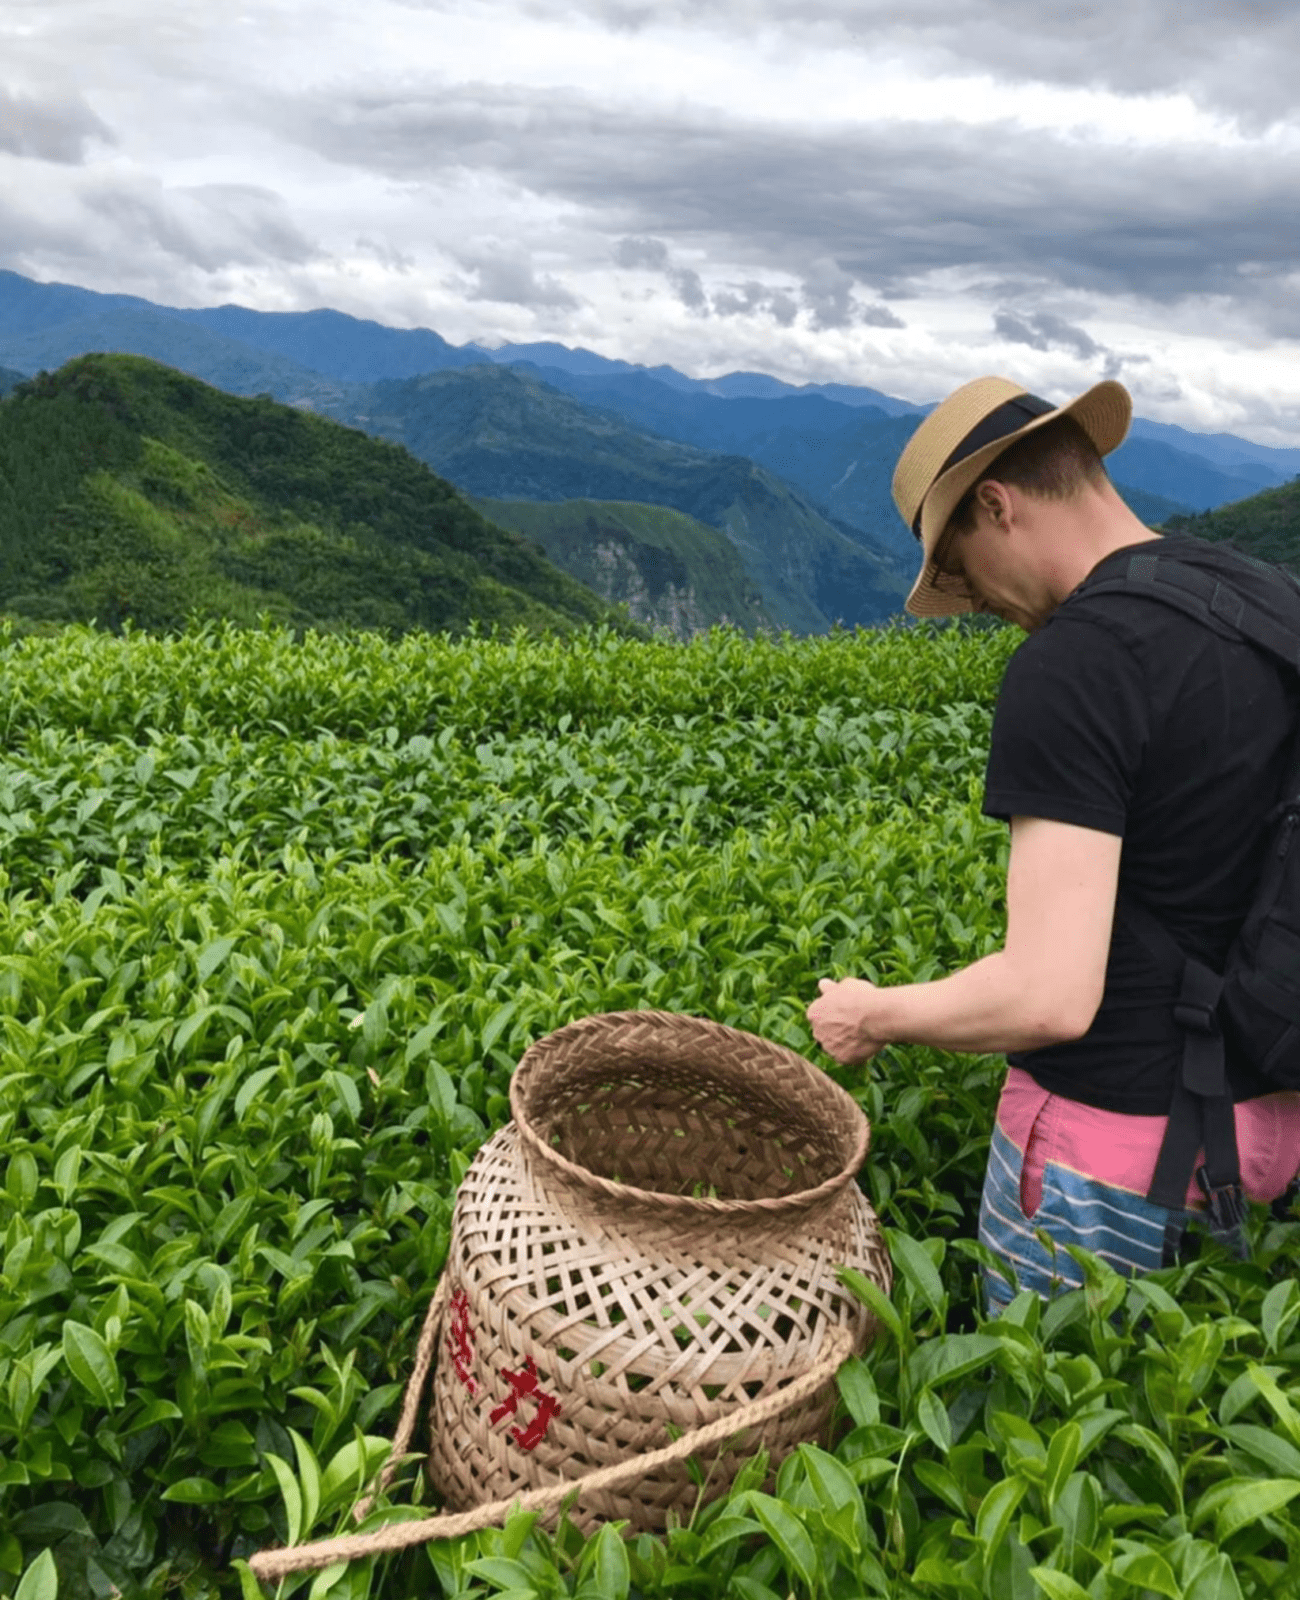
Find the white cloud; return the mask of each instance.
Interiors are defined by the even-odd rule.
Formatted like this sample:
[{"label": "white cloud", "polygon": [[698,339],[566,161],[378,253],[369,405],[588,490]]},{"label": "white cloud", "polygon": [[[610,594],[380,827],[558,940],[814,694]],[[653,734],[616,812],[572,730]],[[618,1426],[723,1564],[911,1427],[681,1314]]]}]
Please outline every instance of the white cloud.
[{"label": "white cloud", "polygon": [[487,342],[543,336],[699,373],[756,367],[791,379],[856,380],[924,400],[982,370],[1008,370],[1054,395],[1119,369],[1150,414],[1198,427],[1232,426],[1278,442],[1300,438],[1300,319],[1293,220],[1300,202],[1300,11],[1293,7],[1149,0],[1092,0],[1056,9],[1028,0],[682,0],[444,0],[440,3],[248,0],[228,15],[192,0],[13,0],[0,11],[0,266],[185,305],[233,299],[272,310],[320,305]]}]

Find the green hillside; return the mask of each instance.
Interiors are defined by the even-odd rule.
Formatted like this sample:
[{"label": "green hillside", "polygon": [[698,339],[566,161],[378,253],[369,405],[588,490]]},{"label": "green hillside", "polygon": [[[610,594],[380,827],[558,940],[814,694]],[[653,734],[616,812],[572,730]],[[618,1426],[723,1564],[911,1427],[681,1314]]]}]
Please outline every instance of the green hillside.
[{"label": "green hillside", "polygon": [[910,578],[896,559],[879,546],[848,537],[769,471],[740,455],[722,455],[644,433],[613,413],[586,406],[533,377],[498,367],[479,366],[356,390],[339,419],[400,443],[468,493],[489,498],[556,502],[577,499],[644,503],[670,507],[727,534],[775,624],[798,633],[824,632],[838,619],[850,625],[875,625],[900,611]]},{"label": "green hillside", "polygon": [[299,626],[462,629],[472,621],[562,630],[611,617],[608,607],[524,540],[485,521],[459,494],[402,449],[269,399],[239,399],[141,357],[90,355],[29,383],[0,404],[0,610],[47,621],[96,620],[105,627],[177,628],[191,614],[250,622],[264,614]]},{"label": "green hillside", "polygon": [[0,366],[0,398],[9,393],[12,389],[25,380],[25,374],[11,368]]},{"label": "green hillside", "polygon": [[722,533],[672,509],[644,504],[576,500],[553,503],[483,499],[474,502],[488,519],[538,542],[552,561],[610,602],[626,604],[634,620],[667,630],[685,640],[717,623],[732,623],[751,633],[772,621],[734,546]]},{"label": "green hillside", "polygon": [[1300,477],[1291,482],[1204,513],[1173,517],[1165,523],[1166,531],[1188,532],[1207,539],[1226,542],[1249,555],[1300,571]]}]

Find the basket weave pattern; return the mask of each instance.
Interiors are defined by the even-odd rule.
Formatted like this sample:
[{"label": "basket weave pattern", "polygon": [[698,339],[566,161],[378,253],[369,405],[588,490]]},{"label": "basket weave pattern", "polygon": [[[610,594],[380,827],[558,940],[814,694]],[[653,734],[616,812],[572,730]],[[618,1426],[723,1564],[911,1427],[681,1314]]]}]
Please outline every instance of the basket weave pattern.
[{"label": "basket weave pattern", "polygon": [[[891,1274],[875,1215],[852,1179],[867,1150],[868,1127],[859,1107],[823,1074],[787,1048],[717,1024],[665,1013],[635,1012],[587,1018],[541,1040],[526,1053],[511,1083],[512,1122],[483,1146],[460,1187],[445,1282],[447,1298],[433,1383],[431,1479],[452,1512],[574,1479],[666,1445],[678,1431],[699,1428],[803,1375],[825,1350],[832,1328],[846,1327],[859,1351],[872,1333],[869,1313],[839,1288],[834,1268],[850,1264],[888,1290]],[[582,1496],[578,1519],[627,1518],[637,1529],[661,1528],[673,1508],[688,1515],[698,1492],[683,1464],[675,1463],[626,1486]],[[830,1380],[746,1437],[744,1453],[765,1445],[775,1458],[824,1431],[835,1396]],[[732,1471],[717,1463],[708,1483],[713,1493],[724,1489]]]}]

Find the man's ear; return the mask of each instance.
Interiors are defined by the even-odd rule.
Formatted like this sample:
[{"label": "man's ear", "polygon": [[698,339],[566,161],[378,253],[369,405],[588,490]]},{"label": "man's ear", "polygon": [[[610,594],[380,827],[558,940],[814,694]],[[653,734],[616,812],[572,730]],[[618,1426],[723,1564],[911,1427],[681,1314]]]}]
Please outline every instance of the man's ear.
[{"label": "man's ear", "polygon": [[986,479],[977,486],[975,493],[976,502],[995,525],[1004,530],[1009,528],[1013,514],[1013,505],[1012,496],[1007,486],[994,479]]}]

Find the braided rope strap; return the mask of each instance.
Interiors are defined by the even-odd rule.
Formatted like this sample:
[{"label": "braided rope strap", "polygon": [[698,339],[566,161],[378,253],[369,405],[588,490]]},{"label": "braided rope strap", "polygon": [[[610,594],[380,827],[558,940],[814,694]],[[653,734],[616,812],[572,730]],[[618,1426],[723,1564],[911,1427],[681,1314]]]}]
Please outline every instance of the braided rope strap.
[{"label": "braided rope strap", "polygon": [[[293,1573],[318,1570],[335,1563],[389,1553],[435,1540],[455,1538],[504,1522],[513,1511],[554,1511],[568,1498],[632,1483],[642,1476],[727,1441],[749,1427],[766,1422],[817,1392],[854,1351],[854,1334],[848,1326],[830,1326],[822,1355],[808,1369],[783,1387],[737,1406],[713,1422],[688,1430],[670,1444],[576,1478],[488,1503],[469,1511],[392,1524],[365,1534],[344,1536],[253,1555],[249,1566],[260,1581],[270,1585]],[[427,1317],[393,1449],[377,1486],[382,1489],[390,1480],[410,1440],[436,1340],[442,1307],[437,1295]],[[369,1495],[356,1510],[363,1516],[371,1502]]]}]

